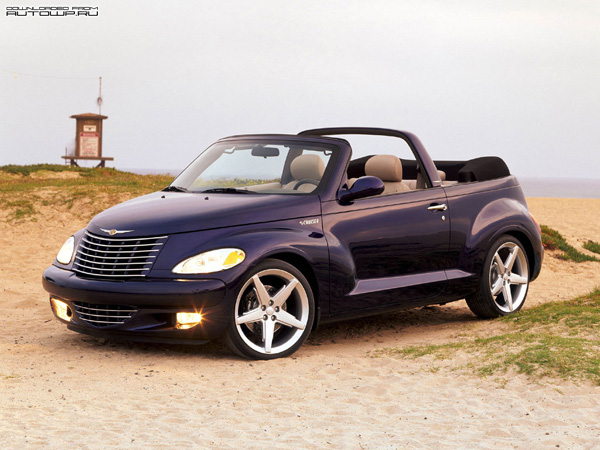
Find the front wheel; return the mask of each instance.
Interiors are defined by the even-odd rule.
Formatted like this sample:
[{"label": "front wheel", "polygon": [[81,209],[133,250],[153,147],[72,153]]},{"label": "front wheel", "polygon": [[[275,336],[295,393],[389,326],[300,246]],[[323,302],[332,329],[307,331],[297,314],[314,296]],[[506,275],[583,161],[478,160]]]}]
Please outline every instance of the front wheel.
[{"label": "front wheel", "polygon": [[273,359],[287,356],[295,352],[304,342],[310,332],[314,319],[314,297],[309,283],[300,271],[290,264],[277,260],[264,260],[250,273],[238,293],[231,319],[225,338],[226,343],[232,351],[240,356],[253,359]]},{"label": "front wheel", "polygon": [[478,289],[476,293],[466,298],[467,303],[472,312],[482,318],[493,318],[510,314],[521,309],[526,299],[529,282],[529,275],[527,254],[519,240],[512,236],[505,235],[497,239],[491,247],[486,258]]}]

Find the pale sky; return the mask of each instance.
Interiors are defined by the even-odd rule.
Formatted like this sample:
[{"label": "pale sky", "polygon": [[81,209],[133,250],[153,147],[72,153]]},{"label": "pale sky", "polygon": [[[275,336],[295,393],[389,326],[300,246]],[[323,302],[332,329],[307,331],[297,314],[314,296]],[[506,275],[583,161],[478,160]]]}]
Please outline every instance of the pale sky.
[{"label": "pale sky", "polygon": [[[97,111],[98,77],[103,76],[103,114],[109,116],[104,129],[103,155],[115,157],[116,168],[182,169],[200,152],[218,138],[241,133],[295,133],[308,128],[336,126],[374,126],[410,130],[419,136],[434,159],[467,159],[485,155],[502,156],[516,176],[600,178],[600,1],[466,1],[264,1],[216,1],[125,2],[121,0],[59,1],[0,0],[0,164],[62,163],[65,146],[75,138],[75,122],[69,115]],[[6,17],[6,6],[99,6],[99,17]],[[354,154],[383,153],[379,144],[367,145]]]}]

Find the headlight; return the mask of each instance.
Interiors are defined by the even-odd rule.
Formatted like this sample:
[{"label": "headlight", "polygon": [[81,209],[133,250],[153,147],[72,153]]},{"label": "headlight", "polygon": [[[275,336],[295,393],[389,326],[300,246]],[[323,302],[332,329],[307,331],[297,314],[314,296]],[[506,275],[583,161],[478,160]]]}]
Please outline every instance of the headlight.
[{"label": "headlight", "polygon": [[63,245],[58,253],[56,258],[58,262],[62,264],[67,265],[71,262],[73,256],[74,250],[74,237],[72,236],[67,239],[67,241]]},{"label": "headlight", "polygon": [[182,274],[202,274],[218,272],[231,268],[243,262],[245,258],[245,254],[243,250],[232,248],[225,248],[210,251],[196,255],[185,260],[176,265],[172,270],[173,273]]}]

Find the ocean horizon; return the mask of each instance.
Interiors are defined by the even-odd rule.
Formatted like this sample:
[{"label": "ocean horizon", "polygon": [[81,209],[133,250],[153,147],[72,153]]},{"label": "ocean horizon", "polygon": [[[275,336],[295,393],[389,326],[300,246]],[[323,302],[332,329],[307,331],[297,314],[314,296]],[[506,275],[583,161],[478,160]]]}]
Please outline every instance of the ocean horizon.
[{"label": "ocean horizon", "polygon": [[[516,176],[522,187],[526,197],[586,198],[600,198],[600,179],[584,179],[537,177],[522,177]],[[184,169],[161,169],[127,168],[119,168],[117,169],[142,175],[169,175],[176,176]]]}]

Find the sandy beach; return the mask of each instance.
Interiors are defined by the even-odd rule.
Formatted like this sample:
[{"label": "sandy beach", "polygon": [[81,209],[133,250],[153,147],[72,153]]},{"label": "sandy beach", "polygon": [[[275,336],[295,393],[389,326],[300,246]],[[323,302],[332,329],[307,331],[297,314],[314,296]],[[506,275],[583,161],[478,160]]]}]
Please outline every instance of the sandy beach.
[{"label": "sandy beach", "polygon": [[[1,216],[0,261],[2,332],[0,336],[0,440],[2,449],[111,449],[115,448],[306,449],[550,449],[600,449],[600,387],[585,382],[575,383],[558,379],[533,379],[512,372],[500,379],[453,371],[442,362],[435,370],[421,361],[388,356],[373,356],[376,349],[445,342],[463,333],[484,335],[497,324],[476,319],[463,301],[440,307],[404,311],[384,318],[376,317],[323,326],[310,337],[308,343],[291,358],[262,363],[237,359],[216,343],[200,347],[119,343],[75,334],[53,318],[40,277],[70,233],[85,226],[90,217],[74,209],[41,207],[36,221],[8,222]],[[529,207],[539,222],[558,230],[578,249],[588,238],[600,243],[600,199],[528,198]],[[600,263],[566,263],[547,251],[541,276],[532,284],[525,307],[584,294],[600,285]]]}]

